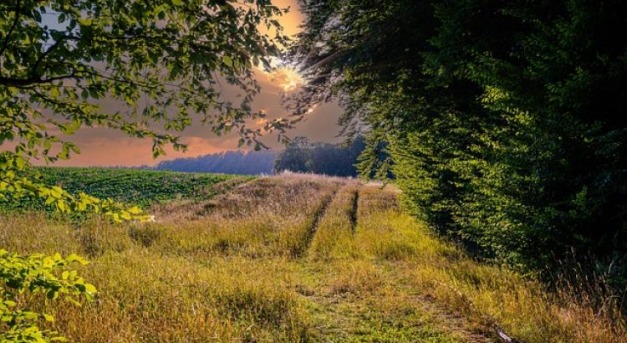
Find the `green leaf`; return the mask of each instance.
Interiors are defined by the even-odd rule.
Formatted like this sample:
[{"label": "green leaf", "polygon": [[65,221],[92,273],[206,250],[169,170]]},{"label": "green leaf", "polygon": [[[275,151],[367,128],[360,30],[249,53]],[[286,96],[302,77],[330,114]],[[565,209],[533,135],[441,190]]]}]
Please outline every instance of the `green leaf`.
[{"label": "green leaf", "polygon": [[223,56],[222,59],[223,63],[229,67],[233,67],[233,63],[234,65],[232,58],[231,58],[228,56]]},{"label": "green leaf", "polygon": [[40,12],[36,10],[32,12],[33,16],[38,23],[41,23],[42,21],[42,17]]},{"label": "green leaf", "polygon": [[83,26],[91,26],[92,24],[92,19],[88,17],[84,17],[82,18],[78,18],[78,23]]},{"label": "green leaf", "polygon": [[0,299],[0,303],[7,306],[7,307],[12,308],[10,307],[14,307],[18,304],[16,302],[9,300],[4,300]]},{"label": "green leaf", "polygon": [[55,99],[59,98],[60,94],[59,89],[58,87],[52,87],[50,91],[50,94],[51,98]]},{"label": "green leaf", "polygon": [[56,298],[58,294],[56,290],[53,289],[49,289],[46,293],[46,297],[49,299],[54,299]]},{"label": "green leaf", "polygon": [[95,286],[91,284],[85,284],[85,291],[90,294],[96,294],[97,292],[97,290]]}]

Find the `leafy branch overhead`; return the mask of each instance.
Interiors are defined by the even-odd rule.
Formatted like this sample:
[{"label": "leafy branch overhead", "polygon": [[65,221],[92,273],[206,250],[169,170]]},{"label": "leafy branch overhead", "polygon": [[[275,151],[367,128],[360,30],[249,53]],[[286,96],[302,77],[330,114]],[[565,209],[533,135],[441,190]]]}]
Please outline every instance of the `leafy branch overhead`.
[{"label": "leafy branch overhead", "polygon": [[[0,104],[0,145],[10,147],[13,151],[4,155],[0,175],[0,194],[28,191],[57,195],[56,191],[18,177],[24,164],[35,158],[53,162],[79,152],[79,148],[64,137],[75,133],[83,127],[105,127],[122,131],[130,136],[151,139],[153,156],[163,155],[166,144],[177,150],[186,149],[176,134],[192,124],[197,119],[208,125],[217,134],[236,129],[245,141],[261,145],[257,138],[262,131],[246,127],[245,120],[265,115],[251,111],[250,102],[259,89],[252,72],[254,65],[269,67],[269,58],[278,54],[280,45],[287,42],[275,17],[285,12],[266,0],[243,0],[239,1],[209,0],[116,1],[110,0],[51,0],[47,1],[12,0],[0,2]],[[234,104],[222,98],[220,81],[236,87],[242,92],[241,104]],[[63,193],[54,200],[62,211],[65,198],[80,208],[80,199],[70,199],[68,194]],[[260,27],[265,27],[268,33],[261,32]]]},{"label": "leafy branch overhead", "polygon": [[[56,137],[46,134],[31,136],[27,134],[39,131],[73,133],[82,126],[104,126],[121,130],[131,136],[153,138],[155,155],[162,154],[163,144],[172,144],[177,149],[184,149],[175,136],[167,133],[179,131],[191,124],[191,113],[197,113],[217,131],[242,124],[245,117],[253,115],[247,105],[258,88],[252,76],[253,63],[269,65],[268,58],[278,53],[277,42],[284,42],[280,27],[271,18],[282,13],[267,0],[233,2],[211,0],[150,2],[97,0],[89,1],[41,1],[14,0],[0,4],[0,99],[7,104],[2,110],[0,140],[24,140],[22,148],[28,152],[42,153],[45,158],[67,157],[67,152],[50,156],[50,144],[56,142]],[[238,87],[245,93],[242,106],[236,106],[221,99],[217,84],[221,78]],[[276,37],[261,33],[258,28],[263,25],[274,30]],[[115,100],[117,106],[104,106],[100,99]],[[162,123],[162,130],[152,129],[151,122]]]}]

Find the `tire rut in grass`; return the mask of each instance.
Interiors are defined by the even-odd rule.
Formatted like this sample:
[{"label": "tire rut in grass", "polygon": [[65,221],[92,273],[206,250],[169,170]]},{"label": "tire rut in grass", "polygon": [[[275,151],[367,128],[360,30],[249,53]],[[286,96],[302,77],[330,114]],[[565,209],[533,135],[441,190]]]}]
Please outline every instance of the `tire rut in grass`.
[{"label": "tire rut in grass", "polygon": [[309,227],[305,241],[300,250],[296,252],[295,257],[300,258],[306,255],[306,253],[310,248],[315,234],[322,219],[326,213],[330,205],[333,201],[339,191],[339,187],[334,189],[331,193],[324,198],[320,205],[313,214],[313,219],[311,224]]},{"label": "tire rut in grass", "polygon": [[352,199],[352,206],[349,215],[351,226],[351,232],[353,235],[356,233],[357,225],[357,220],[358,220],[357,216],[358,212],[359,196],[359,188],[357,188],[354,192]]}]

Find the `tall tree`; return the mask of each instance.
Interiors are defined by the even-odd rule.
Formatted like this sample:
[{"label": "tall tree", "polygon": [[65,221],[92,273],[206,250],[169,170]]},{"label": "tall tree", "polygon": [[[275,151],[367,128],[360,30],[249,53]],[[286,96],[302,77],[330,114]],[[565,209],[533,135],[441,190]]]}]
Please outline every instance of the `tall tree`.
[{"label": "tall tree", "polygon": [[297,115],[304,115],[311,104],[337,97],[346,109],[341,121],[349,131],[358,126],[370,133],[371,150],[380,140],[388,141],[395,177],[404,191],[405,203],[418,215],[430,222],[438,231],[465,242],[476,251],[525,270],[547,270],[561,266],[557,262],[573,255],[592,271],[598,267],[610,268],[617,285],[627,282],[627,173],[627,121],[621,111],[627,104],[627,37],[615,34],[627,27],[627,4],[619,0],[598,2],[579,0],[549,1],[503,1],[489,0],[439,1],[301,1],[307,19],[304,31],[290,53],[310,81],[301,93],[286,101]]},{"label": "tall tree", "polygon": [[278,156],[274,164],[274,172],[289,171],[347,177],[355,177],[359,175],[356,166],[358,162],[358,158],[364,149],[365,145],[363,137],[359,136],[354,138],[350,145],[322,143],[311,143],[304,137],[296,137]]}]

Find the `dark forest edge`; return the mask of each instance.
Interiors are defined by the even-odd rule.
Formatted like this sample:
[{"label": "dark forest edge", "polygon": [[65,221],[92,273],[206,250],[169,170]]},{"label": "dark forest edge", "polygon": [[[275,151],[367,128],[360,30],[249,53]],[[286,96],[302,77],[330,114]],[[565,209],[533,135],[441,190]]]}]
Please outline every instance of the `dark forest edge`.
[{"label": "dark forest edge", "polygon": [[160,162],[154,167],[141,167],[147,169],[189,172],[218,173],[248,175],[258,175],[263,174],[268,175],[287,171],[347,177],[357,177],[359,173],[356,166],[359,161],[358,159],[366,146],[364,137],[358,136],[349,144],[334,144],[319,142],[310,142],[306,137],[295,137],[283,150],[239,151],[230,151],[189,158],[179,158]]},{"label": "dark forest edge", "polygon": [[[312,105],[332,99],[339,100],[346,112],[340,120],[348,133],[368,130],[366,157],[385,141],[391,157],[384,164],[374,158],[363,158],[362,169],[371,174],[370,166],[390,167],[403,191],[405,203],[414,215],[427,221],[438,233],[461,243],[481,257],[551,280],[561,280],[585,291],[590,281],[613,295],[623,295],[627,282],[627,123],[624,111],[627,106],[627,36],[614,34],[627,27],[627,4],[623,1],[494,1],[490,0],[436,1],[405,0],[380,2],[312,0],[299,2],[308,19],[289,55],[311,82],[286,102],[295,114],[305,115]],[[600,296],[597,305],[602,308],[614,296]]]}]

